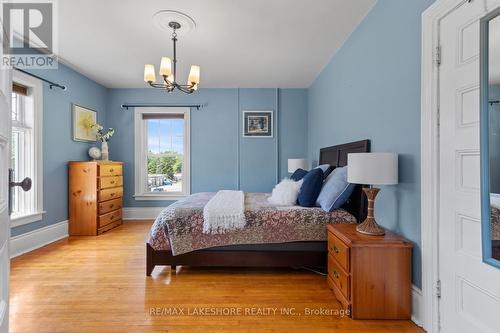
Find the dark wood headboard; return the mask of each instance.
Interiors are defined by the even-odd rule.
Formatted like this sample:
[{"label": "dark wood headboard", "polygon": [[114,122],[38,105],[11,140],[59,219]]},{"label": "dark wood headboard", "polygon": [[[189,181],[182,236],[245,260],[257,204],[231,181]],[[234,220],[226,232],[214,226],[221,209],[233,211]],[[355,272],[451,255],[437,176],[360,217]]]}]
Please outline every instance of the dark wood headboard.
[{"label": "dark wood headboard", "polygon": [[[370,152],[370,140],[359,141],[343,144],[320,149],[319,164],[329,164],[334,167],[342,167],[347,165],[347,155],[350,153],[357,153]],[[362,185],[357,185],[348,201],[344,204],[343,208],[349,212],[357,218],[359,222],[364,220],[366,216],[366,198],[362,190]]]}]

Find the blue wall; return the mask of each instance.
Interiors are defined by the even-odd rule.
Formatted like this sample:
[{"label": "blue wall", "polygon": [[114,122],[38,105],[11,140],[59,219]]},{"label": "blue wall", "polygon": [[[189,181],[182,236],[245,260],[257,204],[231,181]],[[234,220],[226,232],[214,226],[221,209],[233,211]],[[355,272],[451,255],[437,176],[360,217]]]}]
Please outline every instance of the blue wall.
[{"label": "blue wall", "polygon": [[98,122],[105,123],[107,89],[60,63],[59,68],[55,70],[40,70],[32,72],[45,78],[65,85],[69,88],[65,91],[55,88],[51,90],[48,85],[44,83],[43,90],[43,177],[44,208],[46,212],[43,216],[43,220],[11,229],[11,235],[14,236],[68,219],[68,194],[67,161],[88,159],[87,151],[91,144],[72,140],[72,102],[96,110],[98,114]]},{"label": "blue wall", "polygon": [[380,224],[405,236],[414,242],[413,261],[413,283],[421,287],[421,268],[420,189],[420,92],[421,14],[434,0],[415,0],[411,1],[391,0],[379,0],[372,10],[331,60],[310,88],[309,95],[308,152],[311,160],[317,160],[317,153],[321,147],[363,139],[371,139],[373,152],[396,152],[400,154],[399,163],[399,186],[384,186],[376,201],[376,218]]},{"label": "blue wall", "polygon": [[[124,161],[124,207],[163,206],[169,203],[165,201],[137,201],[133,198],[134,188],[134,126],[133,109],[123,110],[120,106],[124,103],[195,103],[207,104],[200,110],[193,109],[191,113],[191,185],[193,193],[204,191],[216,191],[220,189],[241,189],[247,191],[258,191],[269,192],[276,183],[276,176],[280,179],[286,176],[287,158],[307,156],[307,121],[307,89],[201,89],[194,95],[178,94],[167,94],[162,90],[144,89],[110,89],[107,106],[107,126],[116,128],[117,132],[110,142],[110,155],[112,159]],[[274,138],[243,138],[241,134],[242,110],[274,110]]]}]

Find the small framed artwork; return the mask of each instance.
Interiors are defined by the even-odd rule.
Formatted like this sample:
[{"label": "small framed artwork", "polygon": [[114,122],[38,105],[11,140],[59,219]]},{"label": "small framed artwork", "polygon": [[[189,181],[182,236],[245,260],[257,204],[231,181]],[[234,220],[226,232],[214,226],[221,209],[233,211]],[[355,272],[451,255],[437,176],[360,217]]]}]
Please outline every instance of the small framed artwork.
[{"label": "small framed artwork", "polygon": [[96,140],[95,130],[91,127],[96,124],[97,118],[97,111],[76,104],[72,104],[73,131],[73,140],[76,141],[91,142],[95,142]]},{"label": "small framed artwork", "polygon": [[243,137],[266,138],[273,138],[273,111],[243,111]]}]

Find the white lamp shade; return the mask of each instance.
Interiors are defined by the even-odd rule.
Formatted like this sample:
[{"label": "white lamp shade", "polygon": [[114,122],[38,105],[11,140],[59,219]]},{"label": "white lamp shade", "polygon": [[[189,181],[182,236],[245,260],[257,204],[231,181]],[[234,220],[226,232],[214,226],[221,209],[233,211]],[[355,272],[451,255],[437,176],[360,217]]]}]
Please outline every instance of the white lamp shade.
[{"label": "white lamp shade", "polygon": [[353,153],[348,155],[348,182],[350,183],[370,185],[393,185],[398,183],[398,154],[394,153]]},{"label": "white lamp shade", "polygon": [[193,83],[198,84],[200,81],[200,66],[194,65],[192,65],[190,71],[188,79],[188,84],[192,84]]},{"label": "white lamp shade", "polygon": [[172,73],[172,63],[170,58],[166,57],[162,57],[161,59],[160,70],[160,75],[169,77]]},{"label": "white lamp shade", "polygon": [[156,80],[155,75],[155,71],[154,66],[150,64],[146,64],[144,68],[144,81],[147,82],[155,82]]},{"label": "white lamp shade", "polygon": [[307,170],[308,166],[307,160],[305,159],[288,159],[288,172],[291,173],[295,172],[298,169],[302,169]]}]

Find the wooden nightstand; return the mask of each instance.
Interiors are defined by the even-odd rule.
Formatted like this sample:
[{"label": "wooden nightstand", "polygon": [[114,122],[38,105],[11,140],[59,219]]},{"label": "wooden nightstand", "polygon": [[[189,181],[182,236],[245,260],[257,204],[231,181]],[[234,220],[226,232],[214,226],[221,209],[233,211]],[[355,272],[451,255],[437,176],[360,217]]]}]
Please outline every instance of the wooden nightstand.
[{"label": "wooden nightstand", "polygon": [[328,235],[328,285],[344,308],[349,309],[352,319],[411,319],[411,256],[412,244],[405,239],[388,231],[384,236],[370,236],[357,233],[355,224],[327,225]]}]

